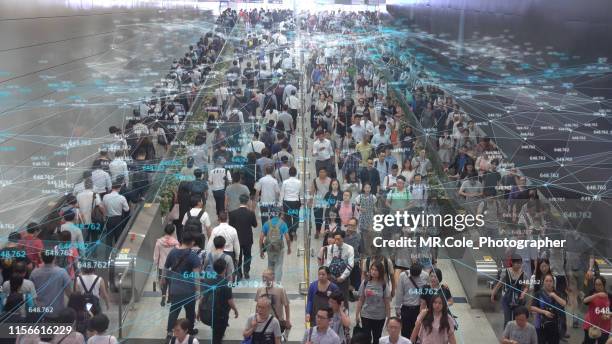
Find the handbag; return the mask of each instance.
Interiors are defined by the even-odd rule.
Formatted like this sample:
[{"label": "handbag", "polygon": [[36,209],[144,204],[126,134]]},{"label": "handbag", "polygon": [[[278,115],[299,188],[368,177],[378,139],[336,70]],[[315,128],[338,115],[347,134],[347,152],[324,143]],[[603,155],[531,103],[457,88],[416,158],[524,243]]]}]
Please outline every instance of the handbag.
[{"label": "handbag", "polygon": [[371,339],[371,336],[369,332],[362,327],[360,322],[357,322],[354,327],[353,330],[353,337],[357,336],[356,335],[361,333],[368,336],[368,343]]},{"label": "handbag", "polygon": [[602,336],[602,332],[600,328],[595,326],[591,326],[590,328],[589,326],[588,332],[589,338],[593,339],[597,339],[601,337]]}]

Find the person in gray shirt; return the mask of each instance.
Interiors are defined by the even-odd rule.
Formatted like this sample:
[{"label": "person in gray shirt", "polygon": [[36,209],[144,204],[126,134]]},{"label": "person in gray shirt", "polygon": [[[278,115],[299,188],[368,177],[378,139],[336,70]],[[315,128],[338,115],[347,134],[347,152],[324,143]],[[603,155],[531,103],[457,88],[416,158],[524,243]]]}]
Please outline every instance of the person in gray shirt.
[{"label": "person in gray shirt", "polygon": [[515,320],[507,323],[502,336],[501,344],[538,344],[537,333],[534,326],[527,321],[529,314],[527,308],[523,306],[519,306],[514,310]]},{"label": "person in gray shirt", "polygon": [[303,344],[339,344],[342,342],[334,330],[330,326],[330,322],[333,316],[333,310],[329,305],[318,310],[316,317],[316,326],[306,329],[302,341]]},{"label": "person in gray shirt", "polygon": [[250,197],[250,192],[247,186],[240,183],[241,179],[240,173],[236,171],[232,172],[232,184],[227,187],[225,191],[225,208],[228,213],[239,208],[240,206],[240,195],[244,194]]},{"label": "person in gray shirt", "polygon": [[273,341],[276,344],[281,344],[281,330],[279,321],[271,313],[271,299],[267,296],[263,295],[258,300],[256,306],[256,313],[248,317],[243,334],[245,339],[251,337],[254,343],[269,343]]},{"label": "person in gray shirt", "polygon": [[57,316],[65,307],[63,294],[69,297],[72,284],[70,277],[66,270],[55,265],[55,250],[42,250],[41,257],[43,262],[42,266],[33,270],[31,274],[30,279],[34,284],[36,288],[36,302],[38,306],[49,307],[52,311],[46,315],[52,318]]}]

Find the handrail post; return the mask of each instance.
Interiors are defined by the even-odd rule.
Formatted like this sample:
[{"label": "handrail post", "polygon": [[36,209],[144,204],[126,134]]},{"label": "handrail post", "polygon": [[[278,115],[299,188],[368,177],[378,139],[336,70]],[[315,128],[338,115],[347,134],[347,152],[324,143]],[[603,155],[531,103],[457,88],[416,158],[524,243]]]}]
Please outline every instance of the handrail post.
[{"label": "handrail post", "polygon": [[123,273],[120,273],[120,276],[118,284],[119,294],[118,315],[118,339],[122,339],[122,332],[123,322],[122,317],[123,317],[122,313],[123,309],[123,292],[122,288],[123,280]]},{"label": "handrail post", "polygon": [[135,275],[136,272],[135,267],[135,256],[132,256],[130,261],[131,275],[131,291],[132,289],[130,303],[131,305],[130,309],[133,309],[134,305],[134,304],[137,300],[136,296]]}]

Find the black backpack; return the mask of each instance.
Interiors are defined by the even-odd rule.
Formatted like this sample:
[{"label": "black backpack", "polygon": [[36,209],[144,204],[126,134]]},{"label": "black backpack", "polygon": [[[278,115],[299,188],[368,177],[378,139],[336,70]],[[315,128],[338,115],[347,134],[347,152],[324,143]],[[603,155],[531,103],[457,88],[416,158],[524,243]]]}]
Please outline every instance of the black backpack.
[{"label": "black backpack", "polygon": [[192,231],[196,232],[201,233],[202,229],[201,231],[202,225],[200,219],[204,213],[204,209],[201,209],[197,216],[192,216],[191,214],[191,210],[186,213],[188,217],[185,223],[184,227],[184,231]]},{"label": "black backpack", "polygon": [[101,310],[99,298],[93,294],[93,290],[100,277],[97,275],[89,289],[87,289],[81,275],[78,275],[77,277],[83,289],[83,298],[85,305],[89,304],[93,305],[89,311],[95,315],[101,313]]}]

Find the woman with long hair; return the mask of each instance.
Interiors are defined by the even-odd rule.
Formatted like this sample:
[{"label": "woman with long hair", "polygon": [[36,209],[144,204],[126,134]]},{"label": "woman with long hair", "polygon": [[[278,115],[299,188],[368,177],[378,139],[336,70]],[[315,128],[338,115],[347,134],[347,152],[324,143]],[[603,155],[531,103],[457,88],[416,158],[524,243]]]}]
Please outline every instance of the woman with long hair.
[{"label": "woman with long hair", "polygon": [[376,197],[371,192],[371,185],[368,183],[364,183],[362,193],[358,195],[355,201],[359,215],[359,230],[363,233],[371,228],[373,224],[373,218],[375,210],[376,201]]},{"label": "woman with long hair", "polygon": [[330,271],[328,267],[322,266],[318,268],[318,279],[310,284],[308,292],[306,311],[306,322],[310,322],[311,326],[316,326],[316,315],[319,309],[329,305],[329,296],[335,292],[339,292],[339,288],[329,279],[330,275]]},{"label": "woman with long hair", "polygon": [[358,292],[359,298],[356,306],[355,317],[357,323],[361,323],[363,329],[370,334],[374,344],[378,344],[379,338],[381,337],[385,322],[390,316],[391,308],[390,304],[391,298],[391,291],[387,286],[386,273],[384,269],[384,265],[381,261],[377,261],[370,265],[369,278],[363,281]]},{"label": "woman with long hair", "polygon": [[606,279],[602,276],[596,276],[594,279],[594,289],[583,300],[584,304],[588,305],[588,309],[584,317],[583,327],[584,333],[584,339],[583,344],[604,344],[608,340],[611,327],[610,304],[610,294],[607,293],[606,284]]},{"label": "woman with long hair", "polygon": [[454,321],[452,317],[449,313],[448,307],[443,295],[436,294],[431,298],[431,305],[428,309],[421,312],[418,317],[410,339],[415,344],[418,338],[421,344],[456,344],[456,339],[454,333]]},{"label": "woman with long hair", "polygon": [[[552,275],[552,272],[550,268],[550,263],[549,259],[545,258],[540,258],[536,263],[536,270],[534,274],[532,274],[529,286],[533,290],[534,294],[540,290],[543,283],[544,276],[549,273]],[[556,279],[553,274],[553,286],[557,285],[556,284]]]},{"label": "woman with long hair", "polygon": [[330,183],[329,190],[325,195],[324,198],[326,201],[327,207],[330,208],[332,207],[337,208],[342,200],[342,192],[340,189],[340,184],[338,180],[334,178],[333,177]]},{"label": "woman with long hair", "polygon": [[561,297],[555,293],[554,284],[554,277],[549,271],[540,277],[542,281],[541,287],[535,294],[530,307],[530,311],[536,314],[535,326],[538,337],[538,344],[558,344],[560,341],[560,313],[562,309],[566,305],[566,301]]},{"label": "woman with long hair", "polygon": [[406,184],[409,185],[411,184],[415,174],[416,174],[416,170],[412,167],[412,164],[411,159],[405,159],[402,164],[402,169],[401,167],[400,175],[404,176],[406,179]]}]

